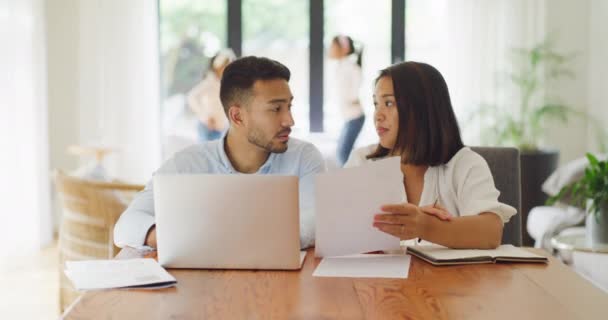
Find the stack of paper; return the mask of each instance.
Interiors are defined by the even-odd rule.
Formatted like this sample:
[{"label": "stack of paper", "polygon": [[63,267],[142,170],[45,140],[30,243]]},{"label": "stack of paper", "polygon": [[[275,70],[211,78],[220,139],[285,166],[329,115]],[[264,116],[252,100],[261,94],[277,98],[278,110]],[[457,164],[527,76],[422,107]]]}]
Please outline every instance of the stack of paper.
[{"label": "stack of paper", "polygon": [[118,288],[138,288],[153,289],[174,286],[177,281],[153,259],[129,259],[125,260],[100,260],[78,261],[70,261],[66,262],[66,267],[65,274],[70,279],[77,290],[92,290]]}]

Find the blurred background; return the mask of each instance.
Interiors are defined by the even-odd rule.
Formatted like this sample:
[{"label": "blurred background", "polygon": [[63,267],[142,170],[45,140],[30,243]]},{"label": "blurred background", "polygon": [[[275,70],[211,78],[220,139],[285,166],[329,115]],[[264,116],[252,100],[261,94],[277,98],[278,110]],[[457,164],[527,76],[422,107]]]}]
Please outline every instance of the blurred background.
[{"label": "blurred background", "polygon": [[[591,152],[599,154],[606,152],[608,116],[608,37],[608,2],[601,0],[290,0],[0,0],[0,171],[3,182],[0,188],[0,281],[0,314],[30,319],[56,318],[65,304],[60,254],[78,256],[73,249],[58,242],[64,221],[68,192],[57,180],[58,172],[82,179],[137,187],[145,184],[155,169],[177,150],[200,141],[197,129],[199,119],[188,103],[188,95],[209,71],[211,57],[228,47],[238,56],[253,55],[270,57],[284,63],[293,72],[290,85],[295,97],[293,111],[296,124],[292,135],[312,142],[321,150],[330,168],[339,168],[335,151],[345,121],[334,93],[344,80],[336,70],[337,61],[327,56],[334,37],[340,35],[352,38],[355,52],[362,55],[360,84],[356,93],[366,118],[354,147],[377,143],[373,122],[372,88],[379,70],[399,61],[418,61],[432,64],[445,76],[466,145],[515,146],[527,154],[551,156],[540,164],[546,173],[530,178],[528,194],[538,194],[523,211],[545,203],[540,184],[555,170]],[[527,245],[535,245],[529,236]]]}]

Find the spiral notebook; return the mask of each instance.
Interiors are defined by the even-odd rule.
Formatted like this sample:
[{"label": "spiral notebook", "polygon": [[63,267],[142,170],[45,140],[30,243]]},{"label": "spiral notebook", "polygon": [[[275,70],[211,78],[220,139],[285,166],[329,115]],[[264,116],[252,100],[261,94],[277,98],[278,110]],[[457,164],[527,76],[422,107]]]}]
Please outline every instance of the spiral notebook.
[{"label": "spiral notebook", "polygon": [[549,258],[532,253],[526,250],[509,245],[502,245],[495,249],[488,250],[474,249],[452,249],[437,245],[423,245],[415,246],[407,246],[407,252],[434,265],[448,265],[471,264],[504,262],[547,263]]}]

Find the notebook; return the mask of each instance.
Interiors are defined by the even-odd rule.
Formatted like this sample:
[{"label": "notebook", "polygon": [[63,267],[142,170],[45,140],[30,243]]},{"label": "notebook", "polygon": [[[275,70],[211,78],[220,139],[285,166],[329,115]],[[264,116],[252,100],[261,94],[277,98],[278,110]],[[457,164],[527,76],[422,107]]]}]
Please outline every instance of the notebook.
[{"label": "notebook", "polygon": [[156,289],[175,286],[177,280],[164,269],[154,259],[135,259],[117,260],[112,260],[66,261],[65,275],[70,279],[77,290],[95,290],[120,288]]},{"label": "notebook", "polygon": [[434,265],[447,265],[470,264],[492,263],[501,262],[520,262],[543,263],[547,263],[548,259],[546,257],[532,253],[523,249],[515,247],[511,245],[502,245],[495,249],[490,250],[470,249],[451,249],[435,244],[431,245],[408,246],[406,251],[410,254],[418,257]]}]

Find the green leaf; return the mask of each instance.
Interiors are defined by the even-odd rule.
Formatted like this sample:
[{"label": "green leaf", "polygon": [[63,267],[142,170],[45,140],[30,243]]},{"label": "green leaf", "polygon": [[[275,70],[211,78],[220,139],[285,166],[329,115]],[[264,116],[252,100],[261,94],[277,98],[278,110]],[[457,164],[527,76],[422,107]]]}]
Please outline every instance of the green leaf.
[{"label": "green leaf", "polygon": [[593,154],[589,153],[587,153],[586,156],[589,162],[592,167],[599,167],[599,163],[597,159]]},{"label": "green leaf", "polygon": [[[579,181],[572,185],[570,192],[571,200],[578,206],[582,206],[587,199],[592,200],[587,209],[589,213],[597,213],[602,206],[602,204],[608,203],[608,161],[599,161],[596,156],[588,152],[586,155],[589,163],[584,172],[584,176]],[[551,198],[552,203],[565,197],[566,197],[568,189],[564,188],[556,196]]]},{"label": "green leaf", "polygon": [[534,111],[532,115],[532,119],[540,123],[545,118],[550,118],[559,120],[562,122],[567,122],[568,118],[568,113],[569,115],[571,109],[565,105],[553,104],[547,104],[538,108]]}]

